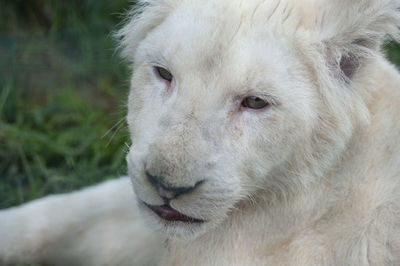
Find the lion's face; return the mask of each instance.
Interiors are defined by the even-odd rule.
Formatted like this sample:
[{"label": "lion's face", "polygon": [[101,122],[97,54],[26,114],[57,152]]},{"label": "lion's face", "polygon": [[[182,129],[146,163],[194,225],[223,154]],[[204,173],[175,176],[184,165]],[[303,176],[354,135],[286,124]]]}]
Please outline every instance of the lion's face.
[{"label": "lion's face", "polygon": [[281,175],[284,168],[297,156],[306,156],[304,148],[309,143],[315,128],[319,126],[317,110],[323,103],[319,97],[312,73],[293,40],[282,35],[262,23],[253,23],[251,16],[245,17],[240,13],[234,14],[232,10],[226,10],[227,16],[220,10],[213,13],[204,5],[202,9],[187,4],[176,9],[140,43],[135,58],[135,68],[129,100],[128,122],[133,142],[127,157],[129,171],[143,215],[152,226],[174,237],[192,238],[218,225],[229,216],[231,211],[239,201],[252,199],[259,191],[288,186],[295,181],[286,179]]}]

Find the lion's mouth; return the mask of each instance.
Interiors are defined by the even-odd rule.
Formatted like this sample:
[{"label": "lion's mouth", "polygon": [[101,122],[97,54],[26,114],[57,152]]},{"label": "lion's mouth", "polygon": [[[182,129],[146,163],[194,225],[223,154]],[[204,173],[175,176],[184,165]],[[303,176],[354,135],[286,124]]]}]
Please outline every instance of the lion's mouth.
[{"label": "lion's mouth", "polygon": [[161,218],[168,221],[179,221],[189,223],[201,223],[205,221],[198,219],[187,216],[174,209],[168,204],[167,204],[160,206],[155,206],[149,205],[145,203],[145,205],[155,213]]}]

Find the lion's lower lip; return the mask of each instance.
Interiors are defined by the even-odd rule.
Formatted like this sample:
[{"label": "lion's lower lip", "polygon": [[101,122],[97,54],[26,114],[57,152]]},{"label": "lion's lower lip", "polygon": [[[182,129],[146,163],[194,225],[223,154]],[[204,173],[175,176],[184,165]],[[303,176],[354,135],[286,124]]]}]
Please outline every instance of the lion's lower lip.
[{"label": "lion's lower lip", "polygon": [[174,209],[169,205],[167,204],[160,206],[155,206],[149,205],[145,203],[145,205],[158,215],[161,218],[168,221],[178,221],[190,223],[201,223],[205,221],[198,219],[190,217],[187,216],[181,213]]}]

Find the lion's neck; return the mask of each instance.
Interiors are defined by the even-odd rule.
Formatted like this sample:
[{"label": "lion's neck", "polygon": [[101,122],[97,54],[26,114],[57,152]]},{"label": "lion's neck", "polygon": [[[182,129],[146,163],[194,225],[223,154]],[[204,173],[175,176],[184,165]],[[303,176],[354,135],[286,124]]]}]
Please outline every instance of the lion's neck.
[{"label": "lion's neck", "polygon": [[[238,204],[236,210],[231,213],[229,218],[220,226],[193,241],[188,242],[172,240],[168,241],[168,250],[162,265],[246,265],[248,259],[251,258],[253,262],[258,258],[263,262],[267,253],[273,252],[314,221],[321,217],[329,204],[329,203],[323,188],[316,186],[303,194],[299,194],[289,202],[272,204],[272,203],[262,199],[256,203],[245,202]],[[310,193],[314,193],[313,200],[310,200]]]}]

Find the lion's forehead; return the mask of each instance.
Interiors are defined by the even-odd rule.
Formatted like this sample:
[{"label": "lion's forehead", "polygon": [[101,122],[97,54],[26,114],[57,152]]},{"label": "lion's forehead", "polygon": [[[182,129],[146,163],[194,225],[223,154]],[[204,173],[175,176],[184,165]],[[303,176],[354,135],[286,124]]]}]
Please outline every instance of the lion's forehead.
[{"label": "lion's forehead", "polygon": [[220,22],[226,22],[225,27],[234,26],[238,24],[243,24],[250,23],[252,27],[259,25],[273,25],[273,27],[281,26],[284,24],[289,27],[291,26],[309,28],[315,25],[317,19],[318,9],[328,0],[278,0],[274,1],[256,0],[241,0],[237,1],[227,0],[203,0],[200,5],[199,2],[188,0],[169,0],[168,2],[176,14],[185,19],[196,19],[216,20]]},{"label": "lion's forehead", "polygon": [[151,50],[150,54],[161,54],[167,60],[170,67],[179,71],[175,74],[179,76],[180,72],[184,72],[186,76],[195,75],[209,76],[207,78],[215,80],[215,72],[228,87],[227,80],[233,83],[244,82],[242,76],[248,77],[260,72],[261,67],[271,72],[286,68],[283,59],[292,58],[293,50],[290,43],[293,36],[277,29],[276,25],[265,23],[258,23],[260,19],[267,20],[267,16],[272,12],[274,5],[265,3],[257,8],[256,1],[249,1],[253,4],[237,1],[206,1],[201,5],[188,1],[183,1],[150,35],[147,42],[152,44],[150,49],[148,44],[143,46]]}]

